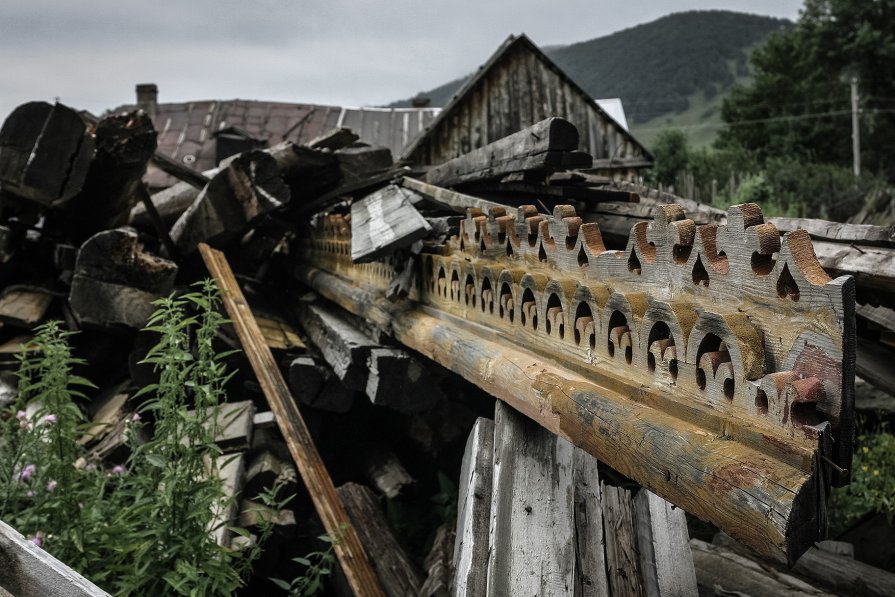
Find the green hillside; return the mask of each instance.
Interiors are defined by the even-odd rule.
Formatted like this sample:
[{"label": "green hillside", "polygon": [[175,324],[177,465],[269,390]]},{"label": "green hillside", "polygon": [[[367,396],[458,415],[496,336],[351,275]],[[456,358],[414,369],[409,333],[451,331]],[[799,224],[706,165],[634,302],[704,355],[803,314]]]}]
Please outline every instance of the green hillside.
[{"label": "green hillside", "polygon": [[[720,122],[720,104],[725,93],[735,83],[749,78],[748,54],[772,32],[791,26],[791,22],[782,19],[727,11],[693,11],[674,14],[603,37],[566,46],[552,46],[547,51],[548,55],[591,95],[596,98],[621,97],[633,132],[648,145],[660,128],[667,126],[684,126],[695,144],[709,143],[714,137],[716,123]],[[430,98],[433,106],[444,106],[466,78],[453,81],[418,95]],[[391,104],[396,107],[410,105],[410,99]]]}]

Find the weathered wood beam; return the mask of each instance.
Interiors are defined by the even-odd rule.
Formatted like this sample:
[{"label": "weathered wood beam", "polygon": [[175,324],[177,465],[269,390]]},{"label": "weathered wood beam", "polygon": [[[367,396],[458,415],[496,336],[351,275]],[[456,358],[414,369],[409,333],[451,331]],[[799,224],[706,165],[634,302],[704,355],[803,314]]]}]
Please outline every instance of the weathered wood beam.
[{"label": "weathered wood beam", "polygon": [[468,208],[477,208],[487,213],[491,208],[505,208],[504,204],[486,200],[440,187],[406,176],[397,183],[403,187],[414,191],[433,201],[457,212],[465,215]]},{"label": "weathered wood beam", "polygon": [[549,578],[551,585],[572,588],[575,583],[575,559],[568,557],[574,538],[572,481],[573,447],[569,442],[550,433],[511,408],[498,401],[494,421],[494,457],[488,567],[487,596],[538,594],[544,578]]},{"label": "weathered wood beam", "polygon": [[629,490],[625,488],[601,484],[604,527],[612,531],[606,533],[606,556],[610,594],[622,597],[642,597],[647,595],[641,576],[641,557],[638,551],[637,538],[637,529],[634,522],[634,503]]},{"label": "weathered wood beam", "polygon": [[493,473],[494,423],[491,419],[478,418],[468,438],[462,462],[459,486],[458,511],[453,562],[454,570],[454,596],[459,597],[475,597],[486,594],[489,551],[488,531],[490,522]]},{"label": "weathered wood beam", "polygon": [[690,543],[700,594],[723,596],[733,595],[768,596],[785,595],[789,597],[833,597],[833,594],[811,585],[787,572],[779,571],[738,554],[727,548],[710,544],[697,539],[691,539]]},{"label": "weathered wood beam", "polygon": [[17,597],[45,597],[49,595],[61,597],[109,597],[107,593],[30,541],[4,522],[0,521],[0,596],[5,591]]},{"label": "weathered wood beam", "polygon": [[487,215],[471,210],[460,234],[438,253],[422,256],[421,284],[406,302],[390,306],[382,296],[392,273],[380,264],[352,265],[343,247],[350,242],[347,225],[328,218],[305,245],[304,259],[315,265],[297,265],[298,277],[325,297],[390,331],[395,339],[460,374],[678,506],[712,522],[767,554],[780,550],[793,560],[825,530],[824,497],[830,484],[847,484],[853,436],[854,287],[852,278],[830,279],[814,259],[808,234],[800,230],[781,237],[753,204],[730,209],[726,226],[695,226],[677,205],[659,208],[652,221],[635,225],[625,251],[605,251],[597,226],[582,224],[570,207],[557,207],[552,217],[539,214],[531,207],[493,210]]},{"label": "weathered wood beam", "polygon": [[375,575],[355,529],[347,514],[307,427],[270,351],[223,253],[201,244],[199,249],[205,263],[222,292],[224,304],[275,416],[321,520],[330,536],[340,538],[333,547],[351,588],[360,596],[375,596],[383,594],[379,580]]},{"label": "weathered wood beam", "polygon": [[800,228],[805,229],[814,239],[874,246],[895,246],[895,226],[880,226],[834,222],[820,219],[775,217],[767,220],[776,226],[779,231],[787,232]]},{"label": "weathered wood beam", "polygon": [[241,234],[247,226],[270,211],[287,203],[290,199],[290,191],[283,180],[275,158],[261,151],[251,151],[241,155],[224,170],[215,175],[189,208],[179,217],[170,230],[170,234],[180,252],[185,255],[195,251],[200,242],[223,242]]},{"label": "weathered wood beam", "polygon": [[351,204],[351,221],[352,235],[351,256],[354,263],[366,263],[389,255],[399,248],[406,247],[423,238],[431,231],[431,227],[415,208],[412,201],[414,192],[394,185],[389,185]]},{"label": "weathered wood beam", "polygon": [[71,308],[78,321],[83,325],[107,328],[122,326],[138,329],[142,328],[155,308],[153,301],[171,292],[178,269],[175,263],[157,256],[147,251],[132,228],[119,228],[98,233],[83,244],[79,251],[69,296]]},{"label": "weathered wood beam", "polygon": [[5,192],[35,202],[46,207],[62,205],[82,189],[94,152],[94,138],[85,122],[76,111],[60,103],[32,102],[18,106],[5,120],[0,130],[0,184]]},{"label": "weathered wood beam", "polygon": [[79,244],[97,232],[126,224],[132,207],[139,201],[138,189],[142,187],[142,178],[149,160],[157,146],[157,134],[150,119],[145,113],[136,111],[104,117],[95,127],[95,142],[96,150],[81,191],[64,205],[55,216],[56,222],[66,230],[70,238]]},{"label": "weathered wood beam", "polygon": [[578,151],[579,135],[576,127],[565,119],[555,117],[544,120],[529,127],[428,170],[425,180],[430,184],[442,186],[452,186],[496,178],[512,172],[537,171],[548,173],[554,170],[591,167],[593,161],[590,155]]},{"label": "weathered wood beam", "polygon": [[[771,564],[776,571],[797,576],[817,587],[838,594],[872,597],[889,597],[895,594],[895,574],[854,559],[854,550],[852,544],[843,544],[851,548],[851,556],[838,554],[812,546],[791,568],[779,559],[772,560]],[[759,558],[749,549],[723,533],[719,533],[713,540],[713,545],[723,547],[752,560],[764,567],[768,565],[767,561]],[[834,542],[822,542],[819,546],[825,548],[825,544]]]},{"label": "weathered wood beam", "polygon": [[640,489],[634,501],[634,518],[637,531],[637,540],[640,570],[646,594],[659,597],[673,597],[697,594],[697,582],[693,562],[688,543],[689,537],[685,512],[645,489]]},{"label": "weathered wood beam", "polygon": [[383,592],[390,597],[401,597],[420,594],[420,588],[423,583],[423,578],[418,568],[401,546],[390,527],[374,493],[367,487],[354,483],[347,483],[337,489],[354,526],[358,531],[361,542],[368,552],[375,555],[373,565],[382,587]]}]

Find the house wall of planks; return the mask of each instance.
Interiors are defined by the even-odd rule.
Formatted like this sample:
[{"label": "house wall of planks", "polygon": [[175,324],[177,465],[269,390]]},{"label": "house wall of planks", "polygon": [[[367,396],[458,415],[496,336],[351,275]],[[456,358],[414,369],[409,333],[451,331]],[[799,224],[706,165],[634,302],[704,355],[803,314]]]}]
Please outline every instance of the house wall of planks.
[{"label": "house wall of planks", "polygon": [[409,147],[404,156],[412,163],[427,165],[440,164],[532,125],[551,116],[562,117],[574,124],[580,132],[579,149],[593,156],[595,169],[618,179],[633,179],[640,169],[652,165],[652,157],[636,139],[610,117],[579,87],[557,67],[527,37],[521,36],[509,40],[457,95],[424,135]]}]

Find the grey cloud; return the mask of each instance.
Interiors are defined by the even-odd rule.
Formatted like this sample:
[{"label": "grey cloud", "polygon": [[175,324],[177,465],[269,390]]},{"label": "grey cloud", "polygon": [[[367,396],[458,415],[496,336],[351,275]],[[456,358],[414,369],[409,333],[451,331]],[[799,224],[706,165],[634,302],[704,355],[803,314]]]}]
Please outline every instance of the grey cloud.
[{"label": "grey cloud", "polygon": [[603,1],[523,0],[496,3],[478,0],[374,1],[321,0],[157,0],[139,3],[122,0],[33,0],[0,5],[0,119],[22,101],[60,96],[65,103],[96,112],[132,101],[134,83],[151,81],[159,84],[161,101],[235,97],[315,103],[366,105],[386,103],[470,73],[485,60],[510,33],[526,32],[540,45],[565,44],[601,36],[681,10],[721,8],[795,18],[801,3],[793,0],[743,2],[696,0]]}]

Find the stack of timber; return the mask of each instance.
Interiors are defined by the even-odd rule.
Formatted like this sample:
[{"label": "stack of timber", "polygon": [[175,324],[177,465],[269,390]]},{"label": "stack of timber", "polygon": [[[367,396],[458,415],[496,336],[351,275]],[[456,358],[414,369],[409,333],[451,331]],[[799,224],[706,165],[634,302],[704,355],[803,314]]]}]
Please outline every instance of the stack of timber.
[{"label": "stack of timber", "polygon": [[782,552],[792,562],[825,532],[824,499],[831,486],[847,484],[853,442],[853,279],[829,279],[812,255],[810,238],[803,230],[781,235],[754,204],[730,208],[725,226],[696,225],[679,206],[664,206],[651,221],[635,225],[625,251],[605,251],[597,225],[582,223],[570,206],[557,207],[552,217],[540,215],[534,207],[492,208],[487,215],[472,207],[458,234],[436,253],[423,253],[410,303],[392,305],[383,295],[395,272],[378,264],[355,264],[350,261],[351,226],[341,215],[328,216],[302,243],[302,261],[294,269],[296,276],[329,300],[388,329],[400,343],[433,358],[650,489],[767,554]]},{"label": "stack of timber", "polygon": [[[693,594],[701,580],[691,561],[683,510],[731,534],[763,559],[793,564],[824,536],[829,489],[848,483],[854,428],[854,355],[868,382],[895,387],[885,363],[894,329],[882,252],[893,248],[880,230],[849,231],[765,219],[755,204],[737,205],[724,212],[589,173],[590,157],[577,151],[578,133],[566,120],[550,119],[420,174],[393,162],[389,151],[360,144],[352,132],[339,128],[303,146],[285,143],[228,157],[201,174],[155,152],[154,132],[139,111],[88,124],[64,105],[28,104],[13,113],[0,130],[0,400],[15,394],[13,353],[33,337],[33,327],[52,318],[79,332],[73,349],[98,387],[84,408],[93,425],[83,440],[103,468],[128,458],[124,431],[141,404],[135,392],[158,377],[143,361],[155,338],[143,329],[155,298],[184,292],[209,272],[216,279],[232,322],[213,340],[233,372],[216,426],[222,459],[210,468],[234,496],[233,507],[216,511],[221,544],[242,548],[268,520],[277,527],[246,591],[272,592],[271,578],[303,573],[291,560],[321,549],[319,534],[344,538],[334,549],[340,563],[326,586],[336,594],[443,595],[465,586],[466,594]],[[149,161],[182,181],[167,190],[149,189],[140,180]],[[297,497],[280,511],[260,506],[261,493],[274,482]],[[846,247],[875,255],[862,261],[840,254]],[[451,482],[461,480],[456,519]],[[249,537],[228,532],[233,524],[249,529]]]}]

